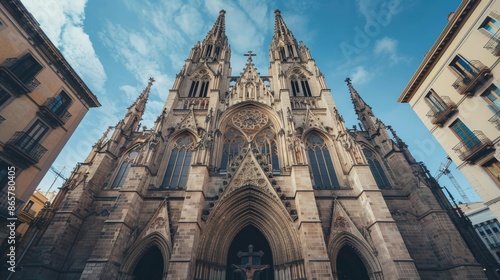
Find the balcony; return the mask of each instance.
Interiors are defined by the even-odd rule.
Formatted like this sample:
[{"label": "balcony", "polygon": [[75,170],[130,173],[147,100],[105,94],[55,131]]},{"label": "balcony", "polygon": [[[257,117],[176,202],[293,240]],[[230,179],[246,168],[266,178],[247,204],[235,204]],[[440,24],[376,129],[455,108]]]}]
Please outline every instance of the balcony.
[{"label": "balcony", "polygon": [[500,111],[499,111],[495,113],[488,121],[493,124],[494,124],[497,130],[500,130]]},{"label": "balcony", "polygon": [[470,61],[471,71],[469,72],[469,76],[465,77],[460,77],[454,82],[452,86],[456,89],[458,93],[462,95],[465,94],[468,96],[473,96],[479,88],[480,88],[491,79],[492,79],[491,70],[479,61],[477,60]]},{"label": "balcony", "polygon": [[458,155],[461,160],[467,162],[476,163],[478,160],[491,153],[495,150],[492,141],[485,136],[482,131],[472,131],[472,134],[455,146],[453,149]]},{"label": "balcony", "polygon": [[303,96],[297,97],[292,97],[291,95],[290,100],[292,108],[293,109],[305,109],[309,106],[310,109],[314,109],[319,108],[319,104],[321,99],[320,97],[301,97]]},{"label": "balcony", "polygon": [[54,98],[49,98],[40,106],[40,110],[37,113],[40,117],[47,121],[51,126],[53,128],[64,125],[71,116],[72,116],[63,105],[60,104],[58,99]]},{"label": "balcony", "polygon": [[6,87],[11,93],[18,97],[22,95],[33,91],[40,83],[37,79],[33,78],[28,81],[24,82],[19,79],[9,68],[11,66],[17,63],[18,59],[16,58],[7,58],[0,66],[0,83]]},{"label": "balcony", "polygon": [[488,50],[495,56],[500,56],[500,30],[496,32],[485,45],[484,48]]},{"label": "balcony", "polygon": [[442,96],[441,99],[442,101],[441,108],[433,107],[431,109],[427,114],[427,115],[431,120],[432,124],[443,126],[445,122],[449,119],[458,111],[456,105],[450,98],[446,96]]},{"label": "balcony", "polygon": [[40,159],[47,150],[46,148],[41,145],[38,141],[30,136],[25,132],[16,132],[12,138],[5,144],[4,148],[4,152],[11,156],[11,159],[15,161],[22,168],[26,168],[39,162]]},{"label": "balcony", "polygon": [[179,98],[178,106],[179,107],[175,109],[192,109],[190,108],[202,110],[207,110],[209,106],[210,97],[189,97],[187,98]]}]

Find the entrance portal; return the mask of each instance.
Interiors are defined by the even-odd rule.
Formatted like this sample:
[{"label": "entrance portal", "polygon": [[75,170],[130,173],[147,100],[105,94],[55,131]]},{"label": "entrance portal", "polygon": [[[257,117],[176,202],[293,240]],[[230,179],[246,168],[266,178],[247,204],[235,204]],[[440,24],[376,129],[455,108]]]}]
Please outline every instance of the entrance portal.
[{"label": "entrance portal", "polygon": [[360,280],[369,280],[368,272],[363,262],[354,250],[350,246],[344,245],[338,253],[336,265],[337,269],[337,276],[339,280],[349,280],[353,279]]},{"label": "entrance portal", "polygon": [[152,246],[146,251],[137,264],[135,268],[133,273],[134,279],[141,280],[160,280],[162,279],[164,263],[163,262],[163,257],[160,251],[156,246]]},{"label": "entrance portal", "polygon": [[[228,252],[226,270],[226,280],[246,280],[245,270],[237,268],[247,266],[250,262],[256,270],[253,279],[246,279],[249,280],[274,280],[272,253],[268,242],[264,235],[259,230],[253,226],[247,226],[240,231],[235,237],[232,242]],[[260,271],[258,270],[262,268],[267,265],[270,266]]]}]

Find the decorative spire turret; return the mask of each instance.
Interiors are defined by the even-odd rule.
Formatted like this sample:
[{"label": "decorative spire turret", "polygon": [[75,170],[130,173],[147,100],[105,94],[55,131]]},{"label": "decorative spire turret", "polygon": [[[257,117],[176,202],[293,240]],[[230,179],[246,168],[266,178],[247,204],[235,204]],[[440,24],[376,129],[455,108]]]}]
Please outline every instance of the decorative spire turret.
[{"label": "decorative spire turret", "polygon": [[201,46],[201,58],[210,58],[214,61],[225,58],[222,54],[223,50],[228,47],[227,38],[225,31],[225,11],[221,10],[217,19],[212,28],[208,33]]},{"label": "decorative spire turret", "polygon": [[295,38],[292,33],[288,28],[285,23],[281,15],[280,10],[275,10],[275,24],[274,33],[270,49],[271,55],[271,60],[279,60],[283,62],[289,62],[296,61],[295,57],[300,59],[299,46]]},{"label": "decorative spire turret", "polygon": [[147,87],[144,90],[139,96],[136,100],[128,109],[129,111],[135,109],[136,112],[140,112],[142,118],[142,114],[145,110],[146,105],[149,95],[150,90],[153,83],[155,81],[153,77],[150,77],[149,80]]},{"label": "decorative spire turret", "polygon": [[219,40],[223,41],[226,39],[225,28],[225,15],[226,11],[225,10],[221,10],[217,19],[212,28],[208,33],[204,41],[204,43],[209,40],[212,39],[212,43]]},{"label": "decorative spire turret", "polygon": [[353,102],[354,107],[355,111],[358,116],[358,117],[361,121],[360,114],[362,114],[363,113],[373,117],[374,116],[372,110],[372,109],[361,97],[353,86],[350,78],[346,78],[345,81],[346,82],[350,92],[352,102]]}]

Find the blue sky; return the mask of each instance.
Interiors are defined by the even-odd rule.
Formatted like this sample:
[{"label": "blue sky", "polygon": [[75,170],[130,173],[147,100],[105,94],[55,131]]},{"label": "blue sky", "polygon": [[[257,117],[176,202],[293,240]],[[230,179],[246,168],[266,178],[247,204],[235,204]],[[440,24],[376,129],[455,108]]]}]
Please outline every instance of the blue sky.
[{"label": "blue sky", "polygon": [[[445,162],[445,153],[408,105],[396,103],[397,99],[424,57],[447,23],[447,15],[458,7],[461,1],[391,0],[319,0],[315,1],[297,0],[240,0],[236,1],[220,0],[167,0],[100,0],[22,0],[50,38],[99,99],[103,106],[90,111],[53,165],[67,175],[77,162],[83,161],[94,144],[108,126],[115,125],[146,85],[150,76],[156,79],[142,125],[150,127],[162,108],[175,77],[182,67],[191,49],[197,41],[202,41],[215,21],[221,8],[226,10],[226,31],[232,51],[231,59],[232,75],[239,75],[247,59],[242,55],[250,50],[257,54],[253,61],[262,75],[267,75],[269,64],[269,47],[274,28],[274,9],[280,9],[284,20],[298,41],[303,41],[310,51],[332,92],[335,101],[348,127],[358,124],[344,79],[350,76],[355,87],[379,118],[395,129],[419,161],[424,161],[433,175],[437,171],[441,162]],[[480,200],[466,180],[454,166],[450,169],[472,201]],[[50,171],[39,186],[46,191],[55,178]],[[446,176],[439,181],[459,197]],[[60,187],[63,181],[57,180],[53,188]]]}]

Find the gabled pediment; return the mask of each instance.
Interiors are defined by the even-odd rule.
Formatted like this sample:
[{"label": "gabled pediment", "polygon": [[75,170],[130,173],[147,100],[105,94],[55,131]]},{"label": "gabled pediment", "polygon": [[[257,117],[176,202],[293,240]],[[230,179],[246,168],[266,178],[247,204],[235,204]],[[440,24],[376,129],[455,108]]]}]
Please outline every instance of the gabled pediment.
[{"label": "gabled pediment", "polygon": [[180,123],[179,122],[175,128],[176,131],[185,129],[189,130],[195,135],[197,135],[197,126],[196,119],[194,115],[193,109],[191,109],[183,118]]}]

